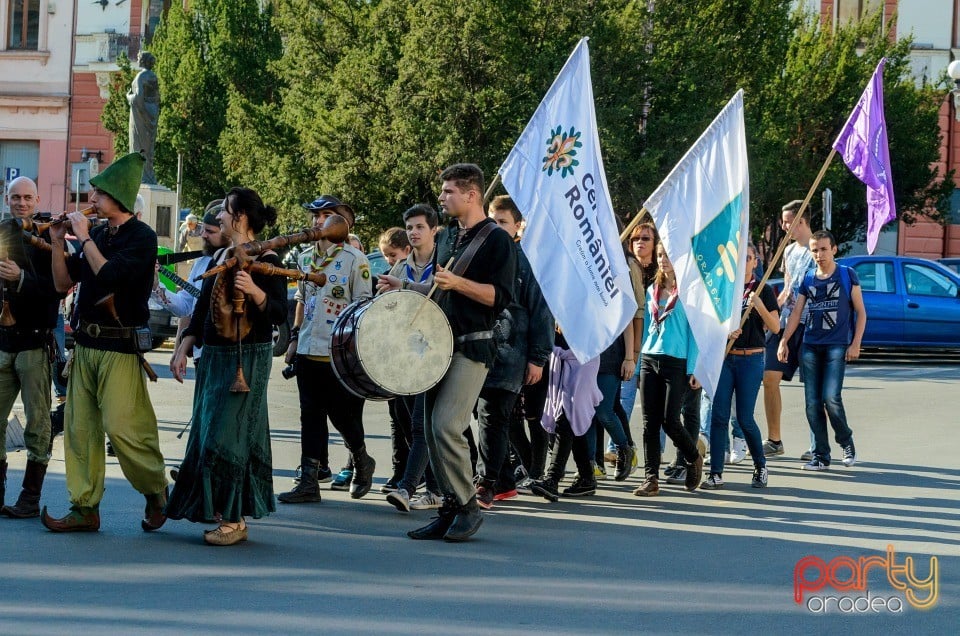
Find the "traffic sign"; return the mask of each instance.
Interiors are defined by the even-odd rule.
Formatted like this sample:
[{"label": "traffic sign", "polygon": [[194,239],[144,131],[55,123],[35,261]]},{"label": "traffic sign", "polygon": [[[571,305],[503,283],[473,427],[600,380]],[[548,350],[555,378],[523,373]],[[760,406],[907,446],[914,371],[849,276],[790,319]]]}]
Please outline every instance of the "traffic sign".
[{"label": "traffic sign", "polygon": [[20,169],[15,167],[5,167],[5,181],[7,182],[11,181],[16,178],[20,175]]}]

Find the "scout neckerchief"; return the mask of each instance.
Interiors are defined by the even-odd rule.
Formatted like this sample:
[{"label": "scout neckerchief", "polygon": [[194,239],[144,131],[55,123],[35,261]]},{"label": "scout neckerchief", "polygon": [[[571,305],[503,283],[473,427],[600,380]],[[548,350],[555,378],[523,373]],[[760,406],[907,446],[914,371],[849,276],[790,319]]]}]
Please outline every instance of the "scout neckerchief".
[{"label": "scout neckerchief", "polygon": [[758,281],[754,278],[745,284],[743,295],[743,302],[744,304],[748,301],[749,296],[757,287]]},{"label": "scout neckerchief", "polygon": [[[406,278],[413,282],[422,283],[426,282],[433,274],[434,268],[433,254],[431,256],[417,281],[416,277],[416,273],[413,267],[410,266],[409,262],[405,263]],[[411,258],[415,261],[415,256],[411,253]]]},{"label": "scout neckerchief", "polygon": [[311,269],[314,272],[322,272],[336,257],[343,249],[344,243],[338,243],[330,254],[326,255],[318,266],[316,262],[316,253],[312,256]]},{"label": "scout neckerchief", "polygon": [[658,284],[654,284],[654,297],[655,301],[651,310],[654,331],[660,332],[662,324],[674,309],[678,300],[678,288],[676,285],[669,296],[662,313],[659,306],[661,292],[661,288]]}]

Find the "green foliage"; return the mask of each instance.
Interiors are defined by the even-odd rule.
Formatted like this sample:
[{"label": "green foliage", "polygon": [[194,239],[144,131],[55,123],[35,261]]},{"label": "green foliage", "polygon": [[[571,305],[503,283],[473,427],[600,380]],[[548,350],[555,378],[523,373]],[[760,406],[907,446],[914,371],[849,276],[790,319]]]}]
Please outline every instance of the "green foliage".
[{"label": "green foliage", "polygon": [[[224,131],[227,127],[227,115],[234,100],[255,106],[274,99],[277,85],[274,77],[266,71],[268,62],[280,55],[281,46],[280,37],[273,28],[270,6],[262,10],[258,0],[197,0],[185,11],[177,2],[168,10],[157,32],[153,45],[157,61],[155,70],[160,82],[162,104],[156,151],[157,174],[160,182],[172,187],[176,183],[177,157],[182,157],[183,173],[181,200],[184,207],[202,208],[208,200],[221,196],[229,186],[228,175],[238,174],[222,153]],[[267,154],[260,149],[255,156]]]},{"label": "green foliage", "polygon": [[116,60],[119,70],[111,74],[109,88],[109,95],[101,115],[101,121],[105,129],[114,134],[114,155],[118,157],[127,154],[129,145],[129,114],[130,108],[126,95],[136,74],[126,53],[121,52]]},{"label": "green foliage", "polygon": [[[744,89],[754,234],[776,217],[783,202],[804,196],[880,57],[887,56],[886,105],[898,209],[908,223],[919,213],[942,214],[954,183],[934,171],[939,149],[938,109],[943,87],[915,86],[908,76],[909,41],[891,42],[877,16],[838,30],[792,10],[793,0],[522,0],[511,1],[407,0],[196,0],[188,12],[171,7],[154,47],[164,100],[157,151],[158,174],[169,183],[180,151],[185,159],[184,201],[197,206],[234,182],[255,188],[280,211],[282,232],[306,223],[300,203],[329,192],[351,203],[359,214],[358,230],[368,244],[385,227],[396,225],[403,210],[416,202],[436,203],[437,175],[449,162],[476,161],[492,179],[580,36],[589,35],[596,110],[608,181],[616,210],[625,219],[633,214],[739,87]],[[863,234],[865,203],[864,188],[838,160],[823,180],[834,191],[834,227],[841,241]]]}]

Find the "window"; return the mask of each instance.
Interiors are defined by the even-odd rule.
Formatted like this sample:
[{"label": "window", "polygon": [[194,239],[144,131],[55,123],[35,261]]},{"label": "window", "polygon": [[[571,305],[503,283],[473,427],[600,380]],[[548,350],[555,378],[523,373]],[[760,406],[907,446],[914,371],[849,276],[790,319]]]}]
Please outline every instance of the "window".
[{"label": "window", "polygon": [[865,262],[857,265],[854,268],[860,280],[862,291],[867,292],[894,293],[895,289],[892,263],[884,262]]},{"label": "window", "polygon": [[852,21],[856,22],[864,15],[883,8],[883,4],[881,0],[836,0],[835,9],[835,24],[845,24]]},{"label": "window", "polygon": [[957,297],[957,286],[943,274],[930,267],[907,262],[904,266],[904,274],[908,293],[918,295],[942,297]]},{"label": "window", "polygon": [[11,0],[9,7],[9,17],[8,49],[15,50],[38,50],[39,46],[40,16],[40,0]]}]

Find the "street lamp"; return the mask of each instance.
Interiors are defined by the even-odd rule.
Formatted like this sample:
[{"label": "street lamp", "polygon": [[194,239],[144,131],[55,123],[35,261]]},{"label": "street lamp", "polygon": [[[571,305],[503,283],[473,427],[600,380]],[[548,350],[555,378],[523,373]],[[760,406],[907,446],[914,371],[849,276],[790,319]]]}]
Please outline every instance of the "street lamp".
[{"label": "street lamp", "polygon": [[955,119],[960,122],[960,60],[954,60],[947,66],[947,74],[954,82],[954,87],[951,91],[953,98],[955,113]]}]

